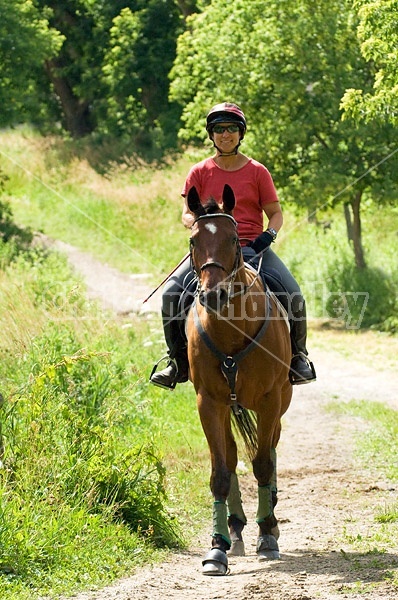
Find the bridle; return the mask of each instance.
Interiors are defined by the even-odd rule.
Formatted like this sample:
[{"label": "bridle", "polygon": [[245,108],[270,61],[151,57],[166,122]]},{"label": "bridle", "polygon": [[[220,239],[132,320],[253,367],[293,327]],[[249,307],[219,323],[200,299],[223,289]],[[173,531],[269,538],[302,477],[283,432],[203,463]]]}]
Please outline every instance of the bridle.
[{"label": "bridle", "polygon": [[[211,267],[215,267],[220,269],[227,274],[228,284],[228,301],[240,295],[246,295],[259,276],[262,262],[262,255],[261,255],[255,278],[253,280],[249,285],[243,285],[240,290],[234,293],[231,293],[232,287],[239,269],[242,255],[242,248],[238,236],[236,236],[236,253],[232,270],[229,274],[227,270],[220,262],[210,260],[203,264],[197,269],[193,260],[193,241],[190,237],[190,259],[192,271],[194,272],[198,281],[197,293],[201,292],[201,283],[200,276],[203,271]],[[202,215],[196,218],[192,226],[192,227],[199,221],[205,219],[210,219],[222,217],[230,219],[233,223],[236,231],[237,229],[237,223],[233,216],[225,213],[215,213]]]},{"label": "bridle", "polygon": [[[210,260],[203,264],[197,269],[193,260],[193,241],[190,237],[190,255],[191,267],[197,278],[198,282],[198,287],[197,292],[201,292],[201,280],[200,276],[203,271],[211,267],[215,267],[222,270],[223,272],[227,274],[228,284],[228,299],[232,298],[231,293],[232,286],[235,280],[238,270],[242,253],[238,236],[236,235],[235,243],[236,245],[236,249],[235,258],[232,270],[229,274],[227,270],[220,262],[216,261]],[[199,221],[205,219],[211,219],[223,217],[232,221],[236,231],[237,229],[237,222],[231,215],[224,213],[215,213],[213,214],[207,214],[197,217],[194,222],[192,227]]]}]

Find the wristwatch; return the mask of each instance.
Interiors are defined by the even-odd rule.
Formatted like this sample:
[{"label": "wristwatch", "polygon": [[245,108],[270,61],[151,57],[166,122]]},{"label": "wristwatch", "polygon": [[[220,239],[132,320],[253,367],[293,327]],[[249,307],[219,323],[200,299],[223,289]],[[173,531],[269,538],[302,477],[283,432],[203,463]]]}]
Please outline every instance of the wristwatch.
[{"label": "wristwatch", "polygon": [[267,232],[272,236],[273,240],[273,243],[276,239],[277,235],[277,231],[273,228],[267,228],[266,231]]}]

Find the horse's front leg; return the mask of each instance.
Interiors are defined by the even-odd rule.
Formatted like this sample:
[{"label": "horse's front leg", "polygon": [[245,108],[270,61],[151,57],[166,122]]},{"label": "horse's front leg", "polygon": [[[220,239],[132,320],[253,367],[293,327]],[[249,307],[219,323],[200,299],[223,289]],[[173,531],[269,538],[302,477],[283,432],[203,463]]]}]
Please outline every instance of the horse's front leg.
[{"label": "horse's front leg", "polygon": [[226,424],[230,408],[198,393],[198,409],[203,429],[208,442],[211,458],[211,469],[210,487],[213,497],[213,518],[212,549],[205,557],[203,561],[203,573],[207,575],[225,575],[228,570],[228,561],[226,553],[232,545],[228,527],[227,516],[227,498],[229,493],[231,474],[227,466],[226,451]]},{"label": "horse's front leg", "polygon": [[257,546],[257,552],[259,560],[270,560],[279,559],[279,549],[277,539],[280,536],[274,511],[277,501],[276,446],[279,439],[280,429],[280,423],[273,424],[264,419],[259,415],[258,424],[259,441],[257,454],[253,462],[253,468],[254,474],[258,482],[258,506],[256,518],[259,528],[259,534]]},{"label": "horse's front leg", "polygon": [[236,472],[236,468],[238,459],[237,446],[231,430],[231,419],[228,421],[226,431],[226,450],[227,466],[230,473],[230,487],[227,500],[228,514],[228,524],[231,541],[231,547],[229,551],[229,555],[234,556],[245,556],[245,549],[242,534],[243,529],[247,521],[243,508],[238,478]]}]

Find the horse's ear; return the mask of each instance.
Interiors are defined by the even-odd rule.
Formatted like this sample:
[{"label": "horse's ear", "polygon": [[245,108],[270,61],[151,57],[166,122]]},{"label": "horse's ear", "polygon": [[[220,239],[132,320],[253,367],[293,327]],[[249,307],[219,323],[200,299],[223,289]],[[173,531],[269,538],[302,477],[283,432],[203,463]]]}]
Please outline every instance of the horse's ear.
[{"label": "horse's ear", "polygon": [[229,213],[231,214],[235,206],[235,196],[233,191],[231,187],[227,184],[225,184],[223,192],[223,206],[224,212]]},{"label": "horse's ear", "polygon": [[187,200],[188,206],[191,212],[197,217],[198,217],[206,213],[200,201],[199,195],[195,186],[193,186],[188,190]]}]

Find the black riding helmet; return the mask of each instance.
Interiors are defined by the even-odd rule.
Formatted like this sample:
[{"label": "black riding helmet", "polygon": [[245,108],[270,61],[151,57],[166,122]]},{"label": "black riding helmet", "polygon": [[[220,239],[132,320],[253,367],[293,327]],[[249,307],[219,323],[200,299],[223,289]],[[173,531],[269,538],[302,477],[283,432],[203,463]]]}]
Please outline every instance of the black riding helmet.
[{"label": "black riding helmet", "polygon": [[211,137],[213,127],[218,123],[226,122],[235,123],[240,127],[240,139],[242,140],[246,131],[246,120],[243,111],[236,104],[225,102],[215,105],[209,112],[206,121],[206,129]]}]

